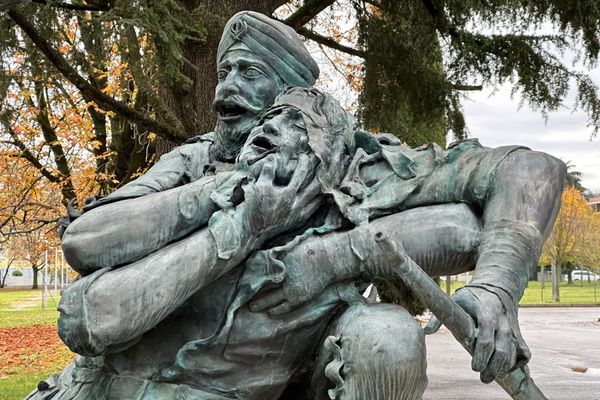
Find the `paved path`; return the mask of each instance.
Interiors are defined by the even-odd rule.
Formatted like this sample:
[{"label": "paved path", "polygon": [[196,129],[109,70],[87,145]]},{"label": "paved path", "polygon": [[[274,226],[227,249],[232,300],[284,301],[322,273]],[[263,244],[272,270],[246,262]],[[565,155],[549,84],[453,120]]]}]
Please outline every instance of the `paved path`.
[{"label": "paved path", "polygon": [[[522,333],[532,352],[533,356],[529,364],[532,377],[548,398],[552,400],[600,400],[600,307],[592,308],[523,308],[519,310]],[[481,399],[490,400],[511,399],[494,383],[485,385],[480,382],[477,373],[470,370],[470,357],[454,339],[446,329],[442,328],[439,332],[427,338],[429,385],[423,400],[443,399],[447,400],[462,399],[460,400]]]}]

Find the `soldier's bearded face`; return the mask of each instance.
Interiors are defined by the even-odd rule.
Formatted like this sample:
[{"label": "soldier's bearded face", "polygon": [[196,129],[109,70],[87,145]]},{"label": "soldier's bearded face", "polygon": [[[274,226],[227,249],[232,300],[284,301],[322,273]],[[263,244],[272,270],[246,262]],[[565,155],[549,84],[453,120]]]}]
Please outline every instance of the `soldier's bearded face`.
[{"label": "soldier's bearded face", "polygon": [[283,89],[283,83],[275,71],[261,59],[253,53],[247,50],[236,49],[228,51],[218,66],[218,79],[213,106],[218,115],[217,126],[215,130],[216,140],[215,144],[221,157],[230,160],[235,158],[251,130],[255,127],[262,112],[272,105],[276,97]]}]

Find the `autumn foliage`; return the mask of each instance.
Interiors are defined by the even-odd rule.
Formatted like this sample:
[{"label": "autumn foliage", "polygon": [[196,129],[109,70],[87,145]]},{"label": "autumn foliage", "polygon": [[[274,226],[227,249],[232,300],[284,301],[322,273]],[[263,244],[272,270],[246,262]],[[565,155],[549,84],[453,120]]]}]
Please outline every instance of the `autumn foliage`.
[{"label": "autumn foliage", "polygon": [[581,192],[576,187],[567,187],[562,194],[561,207],[552,230],[544,245],[540,263],[544,265],[551,264],[553,276],[553,297],[555,301],[560,301],[559,284],[561,273],[561,267],[568,263],[572,265],[579,265],[598,268],[600,258],[600,214],[594,213],[593,209],[587,204]]},{"label": "autumn foliage", "polygon": [[65,365],[73,358],[73,354],[67,349],[58,337],[55,326],[46,326],[36,325],[25,327],[0,327],[0,378],[15,374],[23,374],[27,373],[36,374],[41,370],[54,370],[57,365]]},{"label": "autumn foliage", "polygon": [[594,213],[592,209],[586,202],[580,191],[573,187],[568,187],[562,194],[561,207],[553,228],[544,246],[541,260],[542,264],[554,263],[560,267],[566,263],[578,265],[594,265],[593,260],[600,255],[600,241],[596,240],[600,229],[600,215]]}]

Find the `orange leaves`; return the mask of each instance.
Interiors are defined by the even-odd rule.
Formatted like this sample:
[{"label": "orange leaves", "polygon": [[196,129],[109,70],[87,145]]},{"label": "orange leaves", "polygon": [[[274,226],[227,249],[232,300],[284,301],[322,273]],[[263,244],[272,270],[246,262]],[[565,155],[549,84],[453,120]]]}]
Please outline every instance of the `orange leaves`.
[{"label": "orange leaves", "polygon": [[563,191],[561,207],[552,231],[545,243],[541,259],[541,263],[554,263],[559,266],[566,262],[579,263],[583,262],[583,255],[588,251],[586,237],[589,237],[599,226],[594,227],[594,222],[596,218],[590,206],[588,206],[582,194],[576,189],[572,187],[568,187]]},{"label": "orange leaves", "polygon": [[129,90],[124,83],[129,82],[132,78],[129,66],[126,62],[118,62],[114,61],[108,66],[107,71],[102,73],[98,78],[106,79],[107,83],[105,87],[102,90],[104,93],[113,97],[120,97]]},{"label": "orange leaves", "polygon": [[65,366],[74,356],[65,346],[60,340],[57,334],[55,326],[44,326],[36,325],[25,327],[0,327],[0,378],[13,374],[34,373],[38,373],[41,371],[53,371],[57,365]]}]

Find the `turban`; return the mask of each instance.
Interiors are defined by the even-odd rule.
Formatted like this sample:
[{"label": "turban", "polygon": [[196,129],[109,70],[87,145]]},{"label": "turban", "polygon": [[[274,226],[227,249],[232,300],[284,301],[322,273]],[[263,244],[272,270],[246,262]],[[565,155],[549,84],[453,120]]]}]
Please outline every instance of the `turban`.
[{"label": "turban", "polygon": [[218,47],[217,58],[217,64],[221,61],[227,51],[236,44],[243,43],[247,48],[258,56],[274,69],[286,84],[292,86],[312,86],[318,77],[319,69],[316,63],[294,30],[283,23],[256,12],[248,11],[243,11],[234,15],[225,26],[221,40]]}]

